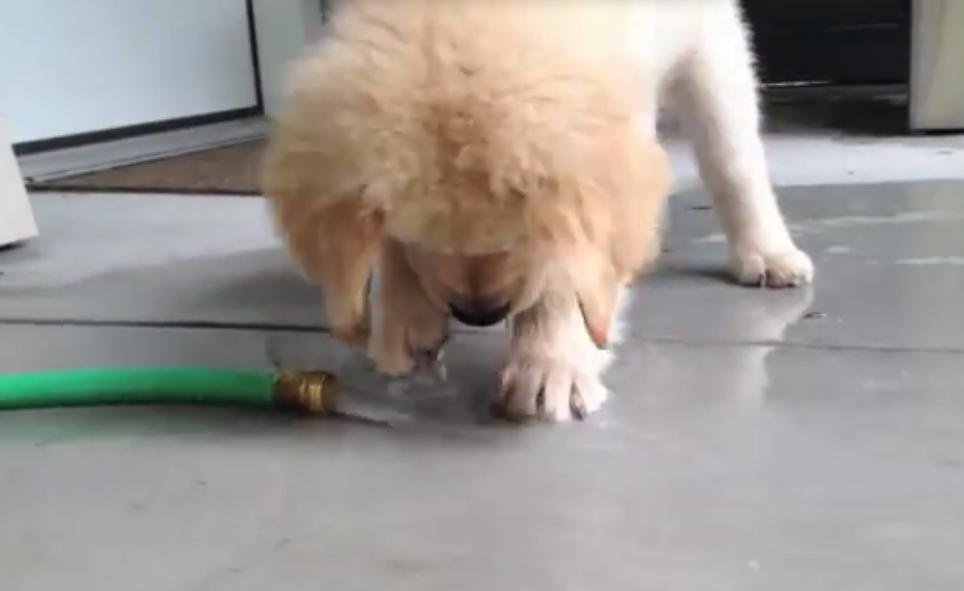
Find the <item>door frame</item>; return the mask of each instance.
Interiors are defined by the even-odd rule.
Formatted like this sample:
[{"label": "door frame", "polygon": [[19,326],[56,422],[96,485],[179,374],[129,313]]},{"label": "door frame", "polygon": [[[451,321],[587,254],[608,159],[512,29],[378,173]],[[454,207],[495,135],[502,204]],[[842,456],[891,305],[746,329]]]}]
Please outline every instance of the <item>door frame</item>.
[{"label": "door frame", "polygon": [[910,128],[919,131],[948,131],[964,129],[964,80],[961,76],[961,58],[964,54],[964,4],[959,0],[915,0],[913,10],[910,94]]},{"label": "door frame", "polygon": [[250,0],[252,4],[252,20],[254,24],[255,49],[259,71],[259,80],[263,111],[270,118],[279,108],[283,99],[284,76],[289,63],[301,53],[305,47],[319,36],[324,22],[327,4],[324,0]]}]

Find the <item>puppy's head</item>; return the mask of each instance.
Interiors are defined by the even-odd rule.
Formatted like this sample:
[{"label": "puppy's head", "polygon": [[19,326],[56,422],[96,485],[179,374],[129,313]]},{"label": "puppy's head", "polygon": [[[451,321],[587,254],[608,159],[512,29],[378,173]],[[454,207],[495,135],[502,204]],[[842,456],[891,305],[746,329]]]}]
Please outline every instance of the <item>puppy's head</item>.
[{"label": "puppy's head", "polygon": [[500,145],[497,158],[467,159],[465,144],[453,152],[461,157],[449,182],[426,188],[409,202],[401,196],[386,219],[386,231],[405,246],[406,257],[430,301],[464,323],[481,326],[493,324],[534,304],[548,281],[566,282],[576,295],[589,333],[598,346],[606,345],[618,290],[632,275],[653,258],[658,248],[658,221],[668,178],[665,158],[657,143],[627,120],[599,126],[596,133],[581,136],[572,132],[535,146],[518,137]]},{"label": "puppy's head", "polygon": [[[634,120],[649,95],[631,67],[609,49],[608,25],[598,24],[597,35],[570,35],[562,23],[586,34],[586,20],[561,17],[555,3],[458,4],[447,10],[414,11],[416,4],[376,2],[341,11],[328,42],[298,64],[292,78],[291,97],[269,158],[266,186],[294,250],[309,251],[333,313],[341,306],[346,324],[355,321],[376,243],[389,238],[405,245],[406,257],[430,300],[467,324],[490,325],[535,303],[547,281],[567,281],[579,300],[590,333],[599,345],[605,344],[617,288],[655,253],[658,216],[667,178],[664,157],[651,134]],[[561,21],[559,27],[540,25],[545,17]],[[600,12],[593,3],[584,3],[589,15]]]}]

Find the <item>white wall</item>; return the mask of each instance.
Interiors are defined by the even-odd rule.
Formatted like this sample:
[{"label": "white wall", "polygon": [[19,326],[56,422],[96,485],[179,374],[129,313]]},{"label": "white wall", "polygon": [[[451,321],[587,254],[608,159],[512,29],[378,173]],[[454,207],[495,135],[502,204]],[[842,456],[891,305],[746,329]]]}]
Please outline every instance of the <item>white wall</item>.
[{"label": "white wall", "polygon": [[14,142],[30,141],[255,106],[256,92],[245,4],[243,0],[0,0],[0,107],[11,125]]}]

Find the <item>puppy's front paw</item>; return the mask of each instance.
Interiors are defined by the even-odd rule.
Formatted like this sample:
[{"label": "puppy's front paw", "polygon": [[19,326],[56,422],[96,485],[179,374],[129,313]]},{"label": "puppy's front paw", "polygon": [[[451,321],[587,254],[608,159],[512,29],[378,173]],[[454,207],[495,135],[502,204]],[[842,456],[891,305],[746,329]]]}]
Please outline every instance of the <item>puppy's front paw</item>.
[{"label": "puppy's front paw", "polygon": [[511,359],[501,375],[500,386],[493,402],[493,412],[510,420],[523,420],[538,418],[561,422],[574,419],[582,420],[589,414],[599,409],[607,397],[607,391],[596,371],[589,371],[566,359],[546,356],[518,354]]},{"label": "puppy's front paw", "polygon": [[783,249],[735,248],[732,254],[733,271],[737,280],[743,285],[777,288],[797,287],[810,283],[814,275],[814,267],[809,255],[791,245]]},{"label": "puppy's front paw", "polygon": [[374,330],[369,345],[369,355],[380,372],[390,375],[399,376],[408,374],[420,368],[433,365],[439,358],[443,347],[448,339],[448,320],[444,315],[430,311],[423,314],[398,315],[393,318],[385,318]]}]

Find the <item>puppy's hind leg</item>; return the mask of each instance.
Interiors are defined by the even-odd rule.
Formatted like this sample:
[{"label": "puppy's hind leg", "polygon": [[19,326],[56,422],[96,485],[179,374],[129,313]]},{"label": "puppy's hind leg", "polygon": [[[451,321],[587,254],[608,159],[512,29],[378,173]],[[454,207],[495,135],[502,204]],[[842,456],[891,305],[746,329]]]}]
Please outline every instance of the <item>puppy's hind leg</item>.
[{"label": "puppy's hind leg", "polygon": [[681,118],[686,121],[695,146],[702,177],[712,193],[729,241],[734,274],[741,283],[774,287],[789,287],[811,282],[814,268],[809,257],[795,246],[780,211],[775,193],[770,182],[760,130],[757,84],[748,39],[737,8],[729,3],[717,3],[707,16],[708,20],[694,51],[682,64],[676,89],[685,112]]}]

